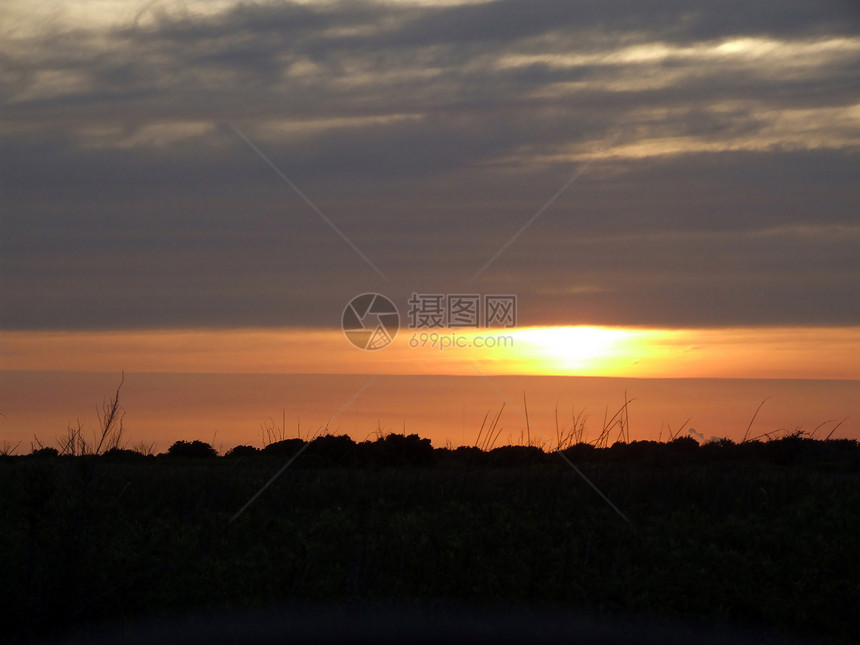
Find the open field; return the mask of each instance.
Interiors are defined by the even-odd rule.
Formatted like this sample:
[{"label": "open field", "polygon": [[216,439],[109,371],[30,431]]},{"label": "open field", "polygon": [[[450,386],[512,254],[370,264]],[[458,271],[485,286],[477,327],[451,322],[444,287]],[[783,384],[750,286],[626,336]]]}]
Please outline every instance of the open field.
[{"label": "open field", "polygon": [[[435,449],[415,436],[393,435],[357,445],[347,437],[321,437],[307,447],[294,439],[270,445],[268,451],[234,450],[229,457],[196,457],[191,443],[155,458],[120,450],[106,456],[64,457],[43,453],[0,460],[3,625],[23,642],[109,620],[124,623],[177,612],[250,609],[284,603],[400,603],[421,607],[468,603],[580,611],[594,617],[618,615],[704,621],[845,643],[860,627],[855,605],[860,566],[856,535],[860,522],[860,449],[855,441],[815,441],[796,436],[774,441],[700,446],[690,438],[666,444],[635,442],[598,450],[584,444],[567,449],[564,454],[625,515],[627,522],[558,455],[526,447]],[[230,520],[301,447],[303,452],[252,504]]]}]

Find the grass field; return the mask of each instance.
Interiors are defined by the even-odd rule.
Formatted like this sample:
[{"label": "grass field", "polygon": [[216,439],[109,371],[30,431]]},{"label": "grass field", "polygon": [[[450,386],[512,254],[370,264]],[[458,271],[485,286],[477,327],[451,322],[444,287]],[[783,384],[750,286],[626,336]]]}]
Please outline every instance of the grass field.
[{"label": "grass field", "polygon": [[[860,630],[856,605],[860,575],[860,448],[855,441],[817,441],[795,435],[772,441],[699,445],[694,441],[620,443],[599,450],[582,443],[563,452],[579,473],[558,455],[527,447],[436,449],[414,436],[391,435],[357,445],[347,437],[320,437],[308,446],[295,439],[272,444],[264,452],[245,447],[217,457],[202,444],[176,444],[169,455],[147,456],[117,449],[101,456],[59,456],[50,450],[0,458],[2,581],[0,604],[6,636],[23,643],[108,621],[131,624],[143,618],[200,610],[239,610],[292,602],[345,603],[396,603],[424,607],[476,602],[484,605],[574,609],[591,616],[642,616],[736,625],[764,634],[787,634],[830,642],[849,642]],[[235,515],[300,449],[301,453],[249,507]],[[587,484],[581,473],[622,512],[623,517]]]}]

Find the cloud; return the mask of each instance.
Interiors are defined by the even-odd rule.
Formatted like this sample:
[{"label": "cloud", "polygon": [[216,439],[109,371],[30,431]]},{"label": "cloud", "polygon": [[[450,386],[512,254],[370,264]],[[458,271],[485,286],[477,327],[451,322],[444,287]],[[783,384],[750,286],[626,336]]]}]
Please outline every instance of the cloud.
[{"label": "cloud", "polygon": [[[668,2],[659,4],[506,0],[443,6],[357,2],[152,5],[92,23],[68,16],[40,23],[23,15],[0,44],[2,199],[1,326],[19,328],[264,324],[329,324],[342,301],[374,284],[376,276],[229,127],[233,121],[392,279],[391,291],[481,289],[520,293],[529,324],[577,322],[640,324],[860,324],[857,196],[858,106],[853,80],[860,53],[854,4],[787,1],[776,12],[768,2]],[[475,286],[470,277],[621,127],[624,134],[493,265]]]},{"label": "cloud", "polygon": [[705,443],[705,438],[703,433],[699,432],[695,429],[693,428],[689,428],[688,433],[692,436],[698,439],[701,443]]}]

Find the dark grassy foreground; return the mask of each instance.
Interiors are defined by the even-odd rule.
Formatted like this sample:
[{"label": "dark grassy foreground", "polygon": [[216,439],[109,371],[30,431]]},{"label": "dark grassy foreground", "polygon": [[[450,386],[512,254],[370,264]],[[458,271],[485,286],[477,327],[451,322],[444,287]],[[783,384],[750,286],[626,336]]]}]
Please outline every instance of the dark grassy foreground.
[{"label": "dark grassy foreground", "polygon": [[828,642],[850,642],[860,631],[857,602],[860,585],[860,448],[855,441],[815,441],[798,436],[762,443],[697,445],[693,440],[623,444],[600,450],[582,444],[564,452],[631,520],[629,525],[558,456],[532,448],[433,450],[427,441],[395,435],[358,445],[343,436],[318,438],[235,522],[230,519],[303,444],[296,441],[279,442],[263,452],[245,448],[215,458],[204,444],[176,444],[169,455],[150,457],[115,450],[104,456],[62,457],[45,450],[32,456],[0,458],[0,521],[2,633],[9,640],[27,642],[108,621],[129,625],[143,618],[201,610],[243,610],[297,601],[329,605],[396,602],[409,607],[481,605],[574,609],[590,616],[645,616],[743,626],[758,634],[786,634]]}]

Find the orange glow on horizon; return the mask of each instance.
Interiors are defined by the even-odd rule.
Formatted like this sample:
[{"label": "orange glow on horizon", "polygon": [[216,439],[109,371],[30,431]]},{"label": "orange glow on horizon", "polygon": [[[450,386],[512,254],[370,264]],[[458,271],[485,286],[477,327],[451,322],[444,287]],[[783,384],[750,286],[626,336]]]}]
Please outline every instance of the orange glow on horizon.
[{"label": "orange glow on horizon", "polygon": [[389,374],[475,375],[475,367],[486,374],[596,376],[651,378],[739,378],[860,379],[860,367],[855,359],[860,353],[860,328],[745,328],[682,330],[580,326],[476,330],[402,330],[391,346],[370,353],[353,348],[339,329],[273,329],[98,331],[86,332],[5,332],[0,335],[0,353],[3,370],[36,371],[208,373],[343,374],[374,373],[381,370]]}]

